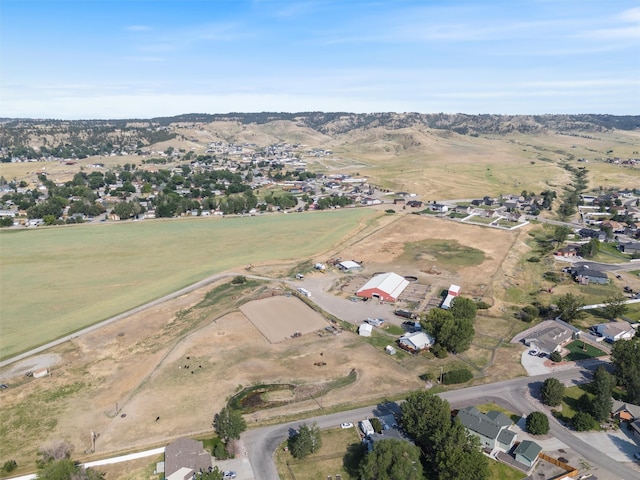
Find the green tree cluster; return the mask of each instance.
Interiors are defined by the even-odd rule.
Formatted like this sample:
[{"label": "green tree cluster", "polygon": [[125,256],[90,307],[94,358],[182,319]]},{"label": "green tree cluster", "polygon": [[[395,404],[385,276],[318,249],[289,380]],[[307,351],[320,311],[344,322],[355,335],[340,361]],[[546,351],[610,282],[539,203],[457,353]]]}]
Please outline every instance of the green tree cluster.
[{"label": "green tree cluster", "polygon": [[297,431],[290,436],[288,440],[289,449],[293,457],[297,459],[301,459],[317,451],[321,448],[322,444],[321,432],[317,424],[314,421],[314,424],[310,426],[305,423],[301,424]]},{"label": "green tree cluster", "polygon": [[239,439],[242,432],[246,430],[246,423],[240,412],[230,408],[226,407],[214,416],[213,426],[218,436],[226,443],[228,443],[230,439]]},{"label": "green tree cluster", "polygon": [[359,471],[361,480],[421,480],[424,478],[422,465],[420,461],[420,448],[405,441],[394,439],[385,439],[374,443],[373,450],[366,455],[360,465]]},{"label": "green tree cluster", "polygon": [[618,381],[618,384],[626,388],[628,401],[635,404],[640,404],[640,337],[636,336],[630,340],[615,342],[611,353],[611,361],[615,368],[615,375]]},{"label": "green tree cluster", "polygon": [[421,322],[423,330],[435,338],[436,344],[445,348],[448,352],[457,353],[463,352],[469,348],[475,333],[473,322],[475,318],[477,307],[475,303],[470,299],[463,297],[458,297],[453,300],[450,310],[436,309],[432,309]]},{"label": "green tree cluster", "polygon": [[569,322],[580,319],[584,316],[584,312],[581,308],[585,306],[584,299],[580,296],[575,295],[571,293],[568,293],[557,300],[557,309],[559,314],[563,320]]},{"label": "green tree cluster", "polygon": [[577,431],[587,431],[593,429],[595,425],[595,421],[591,414],[587,412],[583,411],[578,411],[572,419],[572,424]]},{"label": "green tree cluster", "polygon": [[424,453],[426,466],[430,474],[428,478],[439,480],[463,479],[468,480],[485,480],[488,476],[488,461],[481,450],[479,439],[469,434],[456,418],[452,420],[450,407],[447,401],[425,391],[418,391],[409,395],[401,407],[401,422],[407,433],[415,439],[416,443]]}]

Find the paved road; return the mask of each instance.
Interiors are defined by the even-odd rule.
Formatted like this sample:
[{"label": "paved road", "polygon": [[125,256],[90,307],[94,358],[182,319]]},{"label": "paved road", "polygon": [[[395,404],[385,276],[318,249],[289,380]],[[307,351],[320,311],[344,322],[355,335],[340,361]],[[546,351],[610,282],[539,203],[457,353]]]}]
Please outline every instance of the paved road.
[{"label": "paved road", "polygon": [[[531,398],[531,393],[537,390],[546,378],[553,376],[567,384],[576,384],[590,381],[592,372],[601,362],[594,360],[584,367],[532,377],[526,377],[508,381],[478,386],[443,393],[439,395],[448,401],[454,408],[493,401],[519,414],[526,415],[532,411],[542,409],[538,402]],[[250,430],[242,435],[256,479],[277,479],[278,475],[273,460],[273,454],[278,446],[287,438],[291,429],[296,429],[300,424],[317,422],[321,428],[336,426],[343,422],[353,422],[370,416],[387,413],[398,408],[396,404],[371,406],[334,414],[314,417],[300,421]],[[612,459],[579,438],[552,418],[550,428],[550,433],[596,467],[598,477],[602,480],[609,479],[613,480],[638,478],[638,472]]]}]

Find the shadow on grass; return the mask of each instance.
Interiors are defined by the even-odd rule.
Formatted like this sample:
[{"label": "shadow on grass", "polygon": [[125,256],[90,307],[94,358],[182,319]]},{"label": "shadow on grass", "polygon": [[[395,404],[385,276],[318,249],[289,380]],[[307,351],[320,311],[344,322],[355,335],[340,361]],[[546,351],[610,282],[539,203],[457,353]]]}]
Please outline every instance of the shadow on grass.
[{"label": "shadow on grass", "polygon": [[349,445],[345,454],[343,458],[343,466],[345,470],[351,477],[355,478],[359,478],[359,466],[366,453],[366,445],[363,443],[355,443]]}]

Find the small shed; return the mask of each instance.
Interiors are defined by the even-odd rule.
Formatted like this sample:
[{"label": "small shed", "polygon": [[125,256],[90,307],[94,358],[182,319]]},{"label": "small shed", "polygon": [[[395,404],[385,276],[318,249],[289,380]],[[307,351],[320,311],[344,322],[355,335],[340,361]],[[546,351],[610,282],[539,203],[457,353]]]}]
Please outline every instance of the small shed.
[{"label": "small shed", "polygon": [[358,329],[358,333],[360,336],[369,337],[372,335],[373,326],[369,324],[365,323],[361,325],[360,325]]},{"label": "small shed", "polygon": [[388,344],[385,348],[385,352],[389,354],[390,355],[394,355],[398,352],[397,351],[393,346],[389,345]]},{"label": "small shed", "polygon": [[362,266],[358,263],[354,261],[350,260],[346,260],[339,263],[338,266],[342,271],[347,272],[357,271],[362,269]]}]

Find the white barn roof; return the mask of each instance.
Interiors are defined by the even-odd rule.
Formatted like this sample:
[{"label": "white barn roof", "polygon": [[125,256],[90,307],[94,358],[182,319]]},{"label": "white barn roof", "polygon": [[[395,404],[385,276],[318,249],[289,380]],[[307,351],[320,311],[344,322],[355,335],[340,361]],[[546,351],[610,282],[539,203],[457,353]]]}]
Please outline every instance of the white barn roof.
[{"label": "white barn roof", "polygon": [[360,336],[370,337],[372,335],[372,331],[373,329],[372,325],[366,323],[359,326],[358,332]]},{"label": "white barn roof", "polygon": [[418,332],[411,334],[405,335],[400,338],[400,342],[405,345],[409,346],[415,350],[422,350],[429,347],[434,344],[434,339],[429,335],[423,332]]},{"label": "white barn roof", "polygon": [[397,274],[392,272],[377,275],[372,278],[362,287],[357,291],[359,292],[372,289],[378,289],[397,299],[404,290],[409,285],[409,281]]},{"label": "white barn roof", "polygon": [[350,260],[346,260],[339,263],[340,267],[345,270],[358,269],[362,268],[361,265],[354,261]]}]

